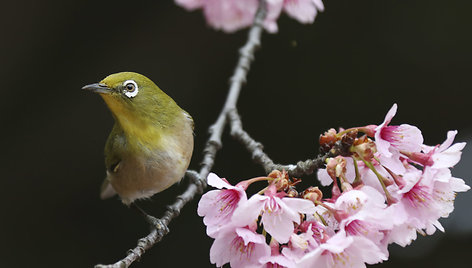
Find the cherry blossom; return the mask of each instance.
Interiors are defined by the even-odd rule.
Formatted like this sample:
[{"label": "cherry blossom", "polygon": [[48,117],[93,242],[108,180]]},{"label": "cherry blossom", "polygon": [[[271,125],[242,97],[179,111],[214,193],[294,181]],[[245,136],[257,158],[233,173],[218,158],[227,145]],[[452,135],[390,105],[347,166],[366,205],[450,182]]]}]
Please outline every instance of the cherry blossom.
[{"label": "cherry blossom", "polygon": [[313,202],[303,199],[286,197],[281,199],[275,191],[275,187],[270,187],[265,191],[265,195],[254,195],[246,202],[240,205],[233,214],[232,222],[238,225],[245,225],[250,224],[258,219],[259,215],[262,214],[262,222],[266,231],[275,239],[281,243],[287,243],[294,230],[294,222],[298,224],[300,223],[300,217],[299,213],[305,214],[314,213],[315,209]]},{"label": "cherry blossom", "polygon": [[207,227],[207,233],[210,237],[214,237],[215,233],[217,233],[219,229],[225,226],[230,220],[236,207],[241,203],[248,201],[244,187],[237,186],[233,186],[223,179],[219,178],[216,174],[210,173],[207,179],[208,184],[219,189],[226,188],[222,190],[212,190],[203,195],[198,204],[198,216],[204,217],[203,222]]},{"label": "cherry blossom", "polygon": [[[208,24],[213,28],[227,32],[233,32],[252,25],[259,4],[259,0],[175,0],[177,4],[189,10],[202,9]],[[318,12],[324,10],[324,6],[321,0],[266,0],[267,13],[264,22],[264,26],[268,32],[274,33],[278,31],[278,27],[276,22],[282,12],[286,12],[289,16],[296,19],[302,23],[313,23]]]},{"label": "cherry blossom", "polygon": [[321,0],[284,0],[284,10],[288,15],[302,23],[313,23],[318,11],[322,12],[324,10],[324,6]]},{"label": "cherry blossom", "polygon": [[348,236],[345,232],[341,231],[314,250],[304,255],[296,264],[296,266],[301,268],[306,267],[329,268],[336,267],[365,267],[365,263],[372,264],[379,263],[388,258],[373,242],[366,238],[361,236]]},{"label": "cherry blossom", "polygon": [[[210,259],[217,267],[229,262],[232,267],[317,267],[325,268],[342,267],[365,267],[388,259],[388,245],[394,243],[405,247],[417,238],[417,234],[432,235],[436,230],[445,231],[439,220],[453,213],[456,194],[471,189],[463,180],[452,176],[451,168],[459,162],[465,143],[453,143],[458,131],[448,131],[446,140],[440,145],[432,146],[424,145],[421,131],[416,127],[404,124],[397,126],[388,125],[398,109],[395,104],[387,114],[382,124],[336,131],[332,128],[319,138],[322,151],[329,153],[334,145],[340,142],[349,147],[343,154],[325,159],[326,169],[318,169],[317,176],[323,187],[331,187],[331,196],[326,196],[318,186],[310,186],[302,191],[295,190],[299,179],[291,178],[286,171],[272,171],[269,175],[241,181],[235,187],[212,173],[208,177],[208,183],[221,190],[213,190],[204,195],[199,204],[199,215],[204,217],[208,235],[215,239],[210,251]],[[245,190],[256,181],[267,181],[268,185],[247,199]]]},{"label": "cherry blossom", "polygon": [[227,263],[230,263],[231,267],[237,268],[238,267],[263,267],[259,260],[264,257],[270,256],[270,247],[266,244],[264,236],[256,233],[252,228],[244,227],[246,228],[240,227],[228,226],[220,231],[212,245],[210,251],[210,261],[218,267],[220,267]]}]

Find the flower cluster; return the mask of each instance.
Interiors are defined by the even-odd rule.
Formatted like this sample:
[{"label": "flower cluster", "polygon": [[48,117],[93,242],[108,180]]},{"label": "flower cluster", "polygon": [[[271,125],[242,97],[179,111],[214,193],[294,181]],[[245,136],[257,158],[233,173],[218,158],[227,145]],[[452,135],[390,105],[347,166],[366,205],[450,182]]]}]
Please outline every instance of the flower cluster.
[{"label": "flower cluster", "polygon": [[[176,3],[189,10],[194,10],[199,8],[203,9],[204,14],[209,25],[214,28],[222,30],[226,32],[232,32],[250,26],[253,22],[259,4],[259,0],[175,0]],[[295,19],[303,23],[313,23],[318,11],[324,11],[324,6],[321,0],[266,0],[267,10],[267,14],[264,23],[264,27],[270,32],[277,32],[278,29],[276,21],[283,11]]]},{"label": "flower cluster", "polygon": [[[331,129],[320,137],[321,150],[327,152],[334,150],[337,143],[345,148],[340,155],[326,160],[326,168],[318,170],[318,178],[322,186],[332,185],[330,198],[324,198],[319,187],[310,187],[299,193],[294,186],[300,181],[289,177],[285,171],[274,171],[265,177],[258,177],[243,181],[234,186],[211,172],[207,183],[219,189],[204,194],[199,203],[198,212],[207,227],[207,234],[215,239],[210,251],[210,261],[220,267],[227,263],[234,267],[363,267],[367,264],[375,264],[388,259],[388,245],[392,243],[405,246],[415,239],[417,233],[430,235],[437,229],[444,231],[438,219],[449,215],[454,209],[453,204],[456,192],[466,191],[470,189],[463,180],[452,176],[450,170],[460,159],[465,143],[452,144],[457,131],[449,131],[446,140],[439,146],[424,146],[421,132],[417,127],[405,124],[399,125],[389,125],[396,112],[395,104],[388,113],[383,123],[337,131]],[[248,199],[246,189],[256,181],[267,181],[269,185]]]}]

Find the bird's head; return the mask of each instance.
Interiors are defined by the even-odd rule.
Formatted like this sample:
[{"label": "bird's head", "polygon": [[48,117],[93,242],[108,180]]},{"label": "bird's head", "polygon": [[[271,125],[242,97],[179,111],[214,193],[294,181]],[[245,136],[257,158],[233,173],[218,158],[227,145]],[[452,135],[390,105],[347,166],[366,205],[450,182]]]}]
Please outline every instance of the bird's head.
[{"label": "bird's head", "polygon": [[172,125],[174,120],[183,112],[177,104],[154,83],[146,77],[140,74],[132,72],[120,72],[108,76],[98,83],[96,83],[84,86],[83,89],[91,91],[100,94],[113,114],[115,118],[125,130],[132,130],[138,128],[146,129],[151,126],[154,127],[166,128],[167,126]]}]

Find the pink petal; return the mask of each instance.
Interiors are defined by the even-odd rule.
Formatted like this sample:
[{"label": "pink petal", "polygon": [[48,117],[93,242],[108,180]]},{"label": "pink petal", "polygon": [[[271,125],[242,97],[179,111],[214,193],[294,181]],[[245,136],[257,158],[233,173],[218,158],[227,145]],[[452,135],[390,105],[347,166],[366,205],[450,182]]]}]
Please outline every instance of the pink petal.
[{"label": "pink petal", "polygon": [[314,5],[316,6],[319,11],[324,11],[324,5],[322,1],[320,0],[313,0]]},{"label": "pink petal", "polygon": [[204,194],[201,198],[198,204],[198,207],[197,212],[200,217],[203,217],[207,215],[214,215],[212,214],[217,212],[214,206],[216,201],[216,197],[220,194],[220,190],[213,190]]},{"label": "pink petal", "polygon": [[[434,163],[431,168],[447,168],[452,167],[457,164],[460,160],[462,154],[461,150],[465,147],[466,143],[457,143],[441,152],[433,154],[432,158],[434,162]],[[441,145],[438,150],[439,152],[441,149]]]},{"label": "pink petal", "polygon": [[[307,200],[299,198],[283,198],[282,200],[287,207],[294,211],[304,214],[313,214],[317,211],[312,201]],[[295,222],[299,223],[299,218],[298,216]]]},{"label": "pink petal", "polygon": [[210,173],[207,178],[207,184],[219,189],[225,188],[230,189],[235,187],[231,185],[226,181],[217,176],[215,173]]},{"label": "pink petal", "polygon": [[259,234],[257,234],[245,228],[237,228],[236,232],[240,238],[243,238],[246,248],[242,249],[239,247],[235,247],[231,248],[232,256],[230,262],[230,266],[236,268],[240,267],[257,268],[262,268],[262,265],[259,260],[262,258],[270,256],[271,252],[270,247],[265,242],[265,237]]},{"label": "pink petal", "polygon": [[284,10],[288,15],[302,23],[313,23],[315,18],[317,14],[317,10],[312,0],[287,0],[289,1],[285,1],[284,8]]},{"label": "pink petal", "polygon": [[320,248],[324,249],[336,254],[342,253],[345,249],[351,245],[354,241],[353,237],[349,236],[346,236],[346,233],[340,230],[337,234],[332,237],[325,243],[320,245]]},{"label": "pink petal", "polygon": [[210,249],[210,262],[218,267],[220,267],[229,262],[231,258],[231,253],[229,249],[231,248],[231,243],[236,236],[234,232],[233,230],[233,232],[229,232],[225,233],[222,237],[217,238],[213,243]]},{"label": "pink petal", "polygon": [[333,179],[328,174],[326,169],[318,169],[317,173],[317,177],[320,182],[322,186],[327,186],[333,183]]},{"label": "pink petal", "polygon": [[384,123],[382,124],[388,125],[391,121],[391,120],[395,115],[397,111],[397,104],[395,103],[388,112],[384,120]]},{"label": "pink petal", "polygon": [[238,226],[243,226],[250,225],[257,220],[260,214],[263,209],[265,202],[269,197],[264,196],[257,194],[251,197],[248,201],[243,203],[235,210],[231,219],[234,224]]},{"label": "pink petal", "polygon": [[384,120],[384,122],[375,128],[375,142],[379,153],[386,156],[387,157],[391,157],[391,152],[389,151],[390,145],[390,143],[382,139],[381,135],[382,133],[383,128],[385,128],[390,122],[396,113],[397,109],[397,104],[394,104],[390,110],[388,112]]},{"label": "pink petal", "polygon": [[385,158],[389,158],[392,157],[392,153],[389,150],[390,146],[390,142],[387,141],[382,139],[378,133],[378,136],[376,131],[375,143],[377,148],[377,150],[381,155],[387,157]]},{"label": "pink petal", "polygon": [[457,130],[453,130],[455,131],[448,131],[446,140],[442,143],[438,149],[438,152],[441,152],[445,150],[451,146],[457,133],[458,133]]},{"label": "pink petal", "polygon": [[204,13],[208,23],[213,27],[217,29],[221,29],[226,32],[232,32],[248,26],[252,24],[253,18],[256,12],[258,4],[257,0],[247,0],[243,1],[237,0],[207,0],[204,4]]},{"label": "pink petal", "polygon": [[294,230],[293,220],[283,214],[281,215],[272,215],[269,213],[264,213],[262,217],[262,221],[265,229],[277,242],[282,243],[286,243],[289,241],[290,237]]},{"label": "pink petal", "polygon": [[360,262],[370,264],[375,264],[383,260],[387,260],[387,257],[374,242],[364,237],[360,236],[355,236],[353,243],[353,251],[350,251],[350,255],[355,255],[356,259],[360,259]]},{"label": "pink petal", "polygon": [[415,228],[410,226],[407,224],[402,224],[404,225],[397,226],[392,229],[389,236],[390,243],[395,243],[403,247],[407,246],[408,245],[414,240],[416,240],[417,236],[417,232]]},{"label": "pink petal", "polygon": [[378,158],[379,158],[381,164],[397,174],[400,175],[405,173],[405,168],[399,157],[400,157],[399,153],[395,153],[395,154],[390,153],[390,157],[385,154],[379,154]]},{"label": "pink petal", "polygon": [[269,265],[268,267],[295,267],[295,263],[286,257],[282,255],[276,255],[274,256],[267,256],[263,257],[258,261],[263,264],[274,264],[271,266]]},{"label": "pink petal", "polygon": [[237,235],[241,237],[244,241],[244,243],[246,246],[251,242],[259,244],[261,244],[265,243],[265,239],[264,236],[258,234],[246,228],[236,228],[236,231]]},{"label": "pink petal", "polygon": [[397,131],[402,134],[401,135],[401,140],[395,143],[395,147],[400,150],[411,152],[419,152],[421,149],[422,144],[424,140],[421,131],[416,126],[412,126],[407,124],[403,124],[398,127]]},{"label": "pink petal", "polygon": [[283,0],[267,0],[267,14],[264,23],[264,27],[267,31],[271,33],[275,33],[278,31],[278,27],[276,22],[279,17],[282,10],[282,8]]},{"label": "pink petal", "polygon": [[351,215],[361,210],[364,204],[367,200],[368,198],[367,194],[361,191],[357,190],[350,190],[352,191],[343,192],[340,197],[336,200],[335,204],[335,208],[339,210],[342,210],[346,212]]},{"label": "pink petal", "polygon": [[181,6],[187,9],[188,10],[193,10],[202,7],[203,5],[204,0],[175,0],[176,3]]},{"label": "pink petal", "polygon": [[464,181],[465,180],[463,180],[459,178],[451,177],[450,182],[451,190],[455,192],[464,192],[469,190],[470,188],[470,186],[466,185]]}]

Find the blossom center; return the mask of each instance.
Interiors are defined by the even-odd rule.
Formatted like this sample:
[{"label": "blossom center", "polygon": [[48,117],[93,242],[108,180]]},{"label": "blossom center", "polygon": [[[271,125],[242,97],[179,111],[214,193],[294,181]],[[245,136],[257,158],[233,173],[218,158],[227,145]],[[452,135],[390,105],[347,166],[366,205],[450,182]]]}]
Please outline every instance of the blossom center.
[{"label": "blossom center", "polygon": [[383,128],[380,134],[381,138],[393,144],[397,144],[401,142],[404,137],[403,133],[400,128],[400,126],[388,126],[384,128]]},{"label": "blossom center", "polygon": [[266,212],[270,214],[273,213],[278,213],[281,209],[280,205],[278,203],[275,199],[275,198],[271,196],[267,202],[266,201],[265,206],[264,208]]},{"label": "blossom center", "polygon": [[241,237],[237,236],[239,237],[234,238],[231,244],[231,251],[240,256],[241,260],[243,258],[250,259],[250,258],[255,247],[255,243],[251,242],[250,242],[246,245]]},{"label": "blossom center", "polygon": [[238,193],[234,190],[222,190],[218,196],[218,199],[217,204],[222,215],[223,214],[231,214],[235,209],[240,198]]},{"label": "blossom center", "polygon": [[424,207],[428,207],[429,205],[429,201],[431,200],[431,196],[429,192],[427,191],[427,187],[416,184],[410,191],[404,194],[405,201],[406,199],[412,207],[417,208]]}]

